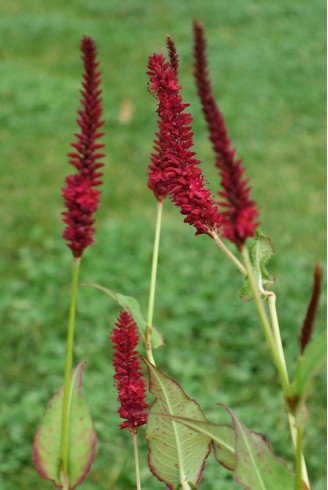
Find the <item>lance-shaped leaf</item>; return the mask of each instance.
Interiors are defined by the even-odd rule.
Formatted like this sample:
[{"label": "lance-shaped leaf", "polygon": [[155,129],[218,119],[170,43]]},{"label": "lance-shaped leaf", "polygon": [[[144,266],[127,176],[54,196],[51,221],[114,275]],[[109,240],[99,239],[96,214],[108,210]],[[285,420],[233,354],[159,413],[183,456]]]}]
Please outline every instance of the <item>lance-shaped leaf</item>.
[{"label": "lance-shaped leaf", "polygon": [[[72,373],[71,377],[69,401],[69,449],[68,453],[69,483],[69,489],[72,490],[82,483],[90,471],[96,452],[96,434],[93,425],[89,409],[82,392],[82,371],[86,362],[82,361]],[[33,457],[35,465],[41,477],[53,482],[56,487],[63,488],[60,472],[61,450],[61,434],[63,399],[63,385],[55,394],[49,403],[44,415],[41,425],[36,434],[33,445]]]},{"label": "lance-shaped leaf", "polygon": [[325,332],[316,339],[307,345],[302,355],[299,356],[296,370],[295,381],[292,385],[292,395],[288,402],[291,408],[295,412],[304,403],[308,395],[316,373],[324,366],[326,359],[327,333]]},{"label": "lance-shaped leaf", "polygon": [[234,473],[234,477],[238,483],[248,490],[276,490],[280,489],[289,490],[294,490],[294,477],[282,460],[274,455],[270,444],[266,438],[262,435],[251,431],[244,426],[230,409],[225,407],[231,417],[235,430],[235,437],[236,467]]},{"label": "lance-shaped leaf", "polygon": [[[249,254],[255,279],[260,293],[272,287],[275,281],[266,268],[266,264],[274,253],[274,249],[270,238],[257,231],[256,236],[252,242],[249,249]],[[240,292],[240,298],[245,301],[252,299],[253,295],[248,277],[246,277]]]},{"label": "lance-shaped leaf", "polygon": [[190,481],[193,485],[197,485],[201,478],[206,458],[210,451],[209,438],[194,430],[166,417],[158,416],[158,414],[167,414],[171,416],[182,416],[199,421],[205,422],[206,419],[203,412],[195,400],[190,399],[176,381],[168,377],[145,359],[143,359],[147,366],[149,373],[149,388],[151,393],[157,397],[151,408],[146,429],[146,438],[149,450],[149,465],[152,472],[159,480],[165,482],[168,488],[172,490],[180,483],[183,490],[191,488]]},{"label": "lance-shaped leaf", "polygon": [[[126,296],[116,292],[94,283],[83,283],[82,286],[95,288],[103,292],[115,300],[117,304],[132,315],[136,323],[137,323],[138,329],[143,340],[145,342],[146,321],[143,316],[140,305],[135,298],[130,296]],[[152,345],[154,349],[158,349],[164,345],[163,338],[162,336],[156,328],[157,327],[152,326]]]}]

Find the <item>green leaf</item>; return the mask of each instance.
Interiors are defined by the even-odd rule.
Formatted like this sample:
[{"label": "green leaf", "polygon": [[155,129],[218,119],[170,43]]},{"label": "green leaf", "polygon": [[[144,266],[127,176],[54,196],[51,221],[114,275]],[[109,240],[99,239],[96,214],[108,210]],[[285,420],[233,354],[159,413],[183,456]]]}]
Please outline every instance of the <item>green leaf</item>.
[{"label": "green leaf", "polygon": [[230,427],[221,425],[219,426],[213,427],[214,432],[212,433],[217,437],[213,437],[214,451],[215,457],[218,462],[228,470],[234,470],[236,465],[235,444],[235,437],[234,430]]},{"label": "green leaf", "polygon": [[[274,249],[270,238],[264,235],[258,230],[254,239],[249,248],[249,255],[257,285],[260,293],[271,288],[275,281],[266,268],[266,264],[274,253]],[[245,301],[252,299],[253,295],[248,277],[246,276],[240,292],[240,298]]]},{"label": "green leaf", "polygon": [[[130,296],[126,296],[108,289],[97,284],[93,283],[83,283],[82,286],[95,288],[103,292],[108,295],[116,301],[118,305],[131,314],[137,324],[141,336],[144,342],[145,340],[146,322],[141,311],[141,308],[138,302],[135,298]],[[163,338],[159,332],[156,327],[152,326],[152,345],[154,349],[158,349],[164,345]]]},{"label": "green leaf", "polygon": [[203,435],[208,438],[209,442],[213,443],[216,458],[218,462],[228,470],[233,470],[235,467],[235,452],[234,448],[235,442],[235,436],[234,429],[226,425],[216,424],[212,424],[206,421],[201,421],[190,419],[185,417],[171,416],[167,414],[156,414],[156,415],[170,418],[177,422],[182,424]]},{"label": "green leaf", "polygon": [[166,414],[170,416],[182,416],[199,421],[206,421],[204,414],[196,401],[189,398],[178,383],[164,374],[149,362],[143,359],[148,368],[149,376],[149,388],[151,393],[157,397],[151,408],[146,429],[146,438],[149,450],[149,467],[153,474],[161,481],[165,482],[168,488],[172,490],[180,483],[183,489],[190,488],[187,482],[197,485],[201,478],[205,460],[210,451],[209,437],[176,422],[168,417],[164,417],[157,414]]},{"label": "green leaf", "polygon": [[275,490],[279,489],[290,490],[294,490],[294,477],[285,464],[281,459],[276,457],[272,451],[271,445],[263,435],[251,431],[246,428],[229,408],[225,407],[230,415],[234,425],[236,441],[235,443],[236,459],[236,467],[234,473],[234,478],[245,488],[249,490]]},{"label": "green leaf", "polygon": [[[72,373],[71,378],[70,390],[69,421],[69,459],[68,463],[69,473],[69,489],[72,490],[82,483],[90,471],[96,452],[96,434],[93,425],[88,406],[84,398],[82,391],[82,371],[86,362],[82,361]],[[36,434],[33,445],[33,457],[35,465],[41,477],[51,481],[59,488],[63,488],[60,472],[61,450],[61,433],[63,398],[63,385],[55,394],[49,403],[44,415],[41,425]]]},{"label": "green leaf", "polygon": [[294,411],[301,406],[305,401],[310,391],[313,380],[316,374],[324,365],[326,361],[327,351],[326,353],[327,339],[327,333],[325,332],[307,345],[302,355],[299,357],[296,369],[295,381],[292,385],[292,396],[289,402]]}]

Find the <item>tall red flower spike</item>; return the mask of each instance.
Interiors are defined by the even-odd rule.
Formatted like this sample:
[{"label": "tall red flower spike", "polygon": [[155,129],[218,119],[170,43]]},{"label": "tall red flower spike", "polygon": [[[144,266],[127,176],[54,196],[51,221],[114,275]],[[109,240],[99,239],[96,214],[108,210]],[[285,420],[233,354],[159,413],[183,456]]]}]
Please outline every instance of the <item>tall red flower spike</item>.
[{"label": "tall red flower spike", "polygon": [[86,247],[93,243],[95,230],[93,226],[95,220],[93,216],[98,207],[100,198],[100,191],[95,188],[101,184],[102,173],[98,170],[104,165],[98,160],[105,156],[98,151],[105,145],[95,142],[105,134],[98,129],[105,123],[100,120],[102,109],[100,95],[102,91],[98,88],[100,84],[100,73],[97,69],[99,64],[96,60],[96,48],[95,43],[90,37],[85,36],[81,43],[82,58],[84,62],[84,69],[81,94],[82,109],[78,110],[79,117],[77,121],[81,131],[75,134],[77,142],[70,144],[76,151],[69,154],[69,163],[75,167],[78,172],[65,178],[66,185],[62,191],[67,211],[63,212],[63,221],[67,225],[63,234],[68,246],[72,251],[75,258],[81,257]]},{"label": "tall red flower spike", "polygon": [[198,92],[209,133],[209,138],[216,156],[216,165],[220,172],[223,191],[218,193],[224,198],[219,204],[224,208],[221,212],[223,219],[223,230],[222,235],[232,241],[240,249],[248,237],[253,237],[259,224],[257,220],[258,214],[255,203],[249,198],[251,188],[247,186],[249,179],[242,179],[244,171],[241,159],[236,159],[235,155],[236,151],[231,148],[231,142],[228,135],[223,116],[217,105],[213,94],[208,72],[208,66],[206,54],[206,43],[203,25],[195,20],[194,25],[194,56],[195,60],[194,71]]},{"label": "tall red flower spike", "polygon": [[136,349],[138,342],[138,335],[137,326],[131,314],[125,312],[121,312],[111,336],[111,340],[113,344],[114,352],[113,362],[115,373],[114,377],[118,391],[118,399],[120,406],[118,412],[121,418],[126,419],[120,426],[121,429],[128,427],[130,431],[135,432],[139,426],[144,425],[147,421],[147,415],[145,411],[148,407],[145,401],[146,389],[145,381],[142,376],[138,353]]},{"label": "tall red flower spike", "polygon": [[194,158],[195,153],[189,149],[193,146],[192,119],[191,114],[183,111],[190,105],[183,102],[180,93],[181,87],[178,83],[175,69],[171,63],[165,61],[164,55],[154,54],[149,59],[147,74],[150,76],[149,90],[156,95],[158,102],[158,107],[157,111],[159,118],[158,124],[159,128],[158,139],[155,143],[155,147],[160,165],[155,168],[155,163],[153,159],[154,166],[150,167],[149,180],[149,187],[153,189],[157,186],[162,194],[170,195],[175,205],[179,207],[182,214],[187,216],[184,221],[196,227],[196,234],[210,234],[218,231],[221,224],[221,218],[216,204],[211,195],[210,191],[206,189],[201,171],[197,166],[201,162]]}]

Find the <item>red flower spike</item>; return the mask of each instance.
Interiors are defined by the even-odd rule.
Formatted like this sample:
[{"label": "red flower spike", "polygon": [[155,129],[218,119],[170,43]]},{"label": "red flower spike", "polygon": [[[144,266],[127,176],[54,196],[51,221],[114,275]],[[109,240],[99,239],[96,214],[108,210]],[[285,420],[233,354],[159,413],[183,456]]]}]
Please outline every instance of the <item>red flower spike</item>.
[{"label": "red flower spike", "polygon": [[232,241],[240,249],[248,237],[253,237],[259,224],[257,220],[258,214],[255,203],[249,197],[250,189],[247,184],[249,179],[243,178],[244,169],[242,165],[242,160],[235,157],[236,151],[232,148],[225,124],[224,118],[215,101],[209,76],[207,59],[205,51],[206,43],[203,25],[195,20],[194,25],[194,56],[195,60],[194,71],[198,92],[209,133],[209,138],[216,156],[216,165],[220,173],[223,191],[218,193],[224,200],[218,203],[225,209],[221,212],[223,220],[223,230],[222,235]]},{"label": "red flower spike", "polygon": [[158,100],[158,107],[157,112],[159,117],[157,139],[154,147],[156,152],[153,156],[149,172],[149,186],[154,192],[158,199],[165,195],[170,194],[175,205],[179,207],[182,214],[187,216],[184,221],[196,227],[196,234],[210,234],[218,232],[221,222],[221,216],[209,190],[205,188],[204,181],[201,171],[197,166],[200,162],[194,157],[195,153],[189,149],[193,146],[192,119],[191,114],[183,111],[190,105],[183,102],[180,93],[181,87],[178,82],[176,72],[170,63],[166,62],[164,56],[155,53],[149,59],[147,74],[150,78],[149,88],[151,92],[155,93]]},{"label": "red flower spike", "polygon": [[179,62],[178,56],[174,42],[171,36],[167,35],[166,40],[167,47],[171,66],[174,70],[177,76],[178,72]]},{"label": "red flower spike", "polygon": [[146,424],[147,420],[147,414],[145,411],[148,407],[145,401],[146,389],[145,381],[142,376],[138,352],[136,349],[138,342],[138,337],[137,326],[131,314],[125,312],[121,312],[111,337],[114,350],[113,365],[116,373],[114,377],[118,392],[118,399],[120,406],[118,412],[121,418],[126,419],[120,426],[121,429],[128,428],[131,432],[135,432],[139,426]]},{"label": "red flower spike", "polygon": [[105,123],[99,120],[102,114],[102,109],[100,97],[101,92],[99,88],[100,82],[100,73],[97,69],[99,64],[96,60],[96,47],[94,41],[86,35],[81,42],[82,57],[84,64],[84,69],[81,94],[81,101],[82,109],[78,110],[78,117],[77,122],[81,129],[81,133],[74,133],[78,141],[71,144],[75,151],[69,154],[69,163],[77,169],[77,173],[66,177],[65,181],[66,185],[62,191],[67,211],[63,212],[63,220],[66,225],[63,235],[69,247],[72,251],[75,258],[81,257],[86,247],[93,243],[95,230],[93,226],[95,220],[93,216],[98,208],[100,197],[100,191],[94,188],[102,184],[101,178],[103,174],[99,170],[104,164],[98,161],[105,156],[99,151],[105,145],[95,142],[105,134],[98,129]]}]

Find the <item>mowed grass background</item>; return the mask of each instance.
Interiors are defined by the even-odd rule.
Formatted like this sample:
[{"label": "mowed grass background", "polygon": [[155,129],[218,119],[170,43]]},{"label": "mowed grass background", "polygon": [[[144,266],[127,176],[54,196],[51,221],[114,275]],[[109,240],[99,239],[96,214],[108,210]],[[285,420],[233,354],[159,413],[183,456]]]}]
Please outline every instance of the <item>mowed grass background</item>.
[{"label": "mowed grass background", "polygon": [[[1,281],[0,307],[1,333],[0,489],[5,490],[45,490],[53,487],[38,477],[31,456],[32,441],[47,402],[62,383],[69,298],[71,255],[61,237],[63,226],[60,215],[63,205],[60,192],[65,176],[72,171],[66,156],[77,127],[75,121],[79,100],[81,65],[79,43],[84,34],[93,36],[97,43],[102,73],[107,156],[101,207],[97,215],[97,241],[84,255],[80,281],[94,282],[137,298],[145,311],[147,302],[155,210],[155,200],[145,184],[155,127],[155,100],[147,91],[146,65],[149,54],[165,51],[165,33],[171,33],[180,55],[180,76],[185,100],[190,102],[194,118],[195,148],[212,191],[217,193],[218,179],[192,76],[192,19],[197,18],[205,23],[212,81],[238,155],[243,157],[259,209],[264,232],[272,237],[276,251],[270,269],[277,279],[278,310],[290,373],[294,371],[298,347],[297,339],[310,292],[315,260],[325,261],[325,80],[324,76],[325,8],[323,1],[289,0],[150,1],[126,0],[62,1],[0,0],[0,49]],[[190,396],[197,399],[212,422],[222,420],[217,402],[227,403],[247,426],[268,436],[276,452],[292,465],[291,444],[276,373],[272,366],[253,304],[238,300],[241,277],[207,236],[196,237],[169,202],[164,214],[156,305],[155,323],[165,337],[165,348],[156,353],[157,364],[164,372],[178,380]],[[91,408],[99,440],[98,455],[83,489],[98,490],[135,488],[131,434],[120,430],[111,363],[112,353],[108,338],[119,308],[99,291],[80,288],[74,361],[88,360],[84,376],[84,391]],[[314,490],[325,489],[325,379],[321,374],[313,386],[305,444],[305,453]],[[217,465],[211,455],[207,462],[201,489],[239,489],[227,471]],[[147,470],[145,444],[141,435],[141,477],[144,490],[165,488]],[[323,296],[315,336],[326,327]]]}]

